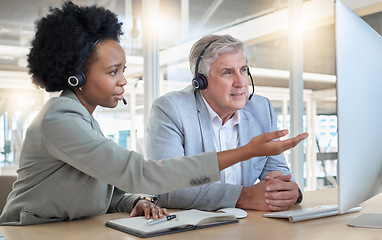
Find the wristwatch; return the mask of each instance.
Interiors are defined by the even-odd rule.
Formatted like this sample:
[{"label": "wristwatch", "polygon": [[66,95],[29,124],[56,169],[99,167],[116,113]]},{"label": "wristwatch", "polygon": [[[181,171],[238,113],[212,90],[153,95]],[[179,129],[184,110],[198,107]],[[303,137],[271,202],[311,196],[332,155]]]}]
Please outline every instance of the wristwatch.
[{"label": "wristwatch", "polygon": [[133,208],[134,208],[138,201],[141,200],[145,200],[151,203],[154,203],[156,206],[159,200],[156,196],[149,196],[151,197],[145,196],[141,196],[135,200],[133,204]]}]

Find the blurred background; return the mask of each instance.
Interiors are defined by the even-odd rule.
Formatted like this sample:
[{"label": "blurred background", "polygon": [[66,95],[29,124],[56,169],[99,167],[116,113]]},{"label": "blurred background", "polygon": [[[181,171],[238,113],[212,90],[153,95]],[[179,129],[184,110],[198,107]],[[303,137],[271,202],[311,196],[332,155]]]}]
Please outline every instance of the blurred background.
[{"label": "blurred background", "polygon": [[[305,190],[311,190],[336,186],[337,142],[335,44],[334,26],[334,0],[176,0],[77,0],[73,3],[85,6],[96,4],[115,12],[123,23],[123,33],[121,43],[127,55],[127,68],[125,73],[128,83],[125,89],[125,95],[128,105],[121,104],[115,109],[98,108],[94,114],[103,129],[104,135],[126,148],[144,153],[145,120],[154,96],[149,97],[144,87],[149,81],[148,73],[153,73],[158,96],[173,90],[179,90],[190,84],[192,77],[188,63],[188,54],[193,43],[208,33],[229,34],[244,41],[247,48],[248,63],[255,82],[256,93],[268,97],[274,106],[278,121],[278,128],[290,128],[290,56],[293,46],[289,40],[291,36],[290,17],[290,6],[295,1],[302,5],[302,14],[295,24],[301,32],[301,62],[303,74],[303,89],[299,93],[303,98],[303,129],[311,134],[309,140],[304,142],[303,171]],[[15,174],[18,166],[19,155],[25,132],[35,115],[46,101],[59,93],[49,94],[32,86],[28,72],[26,58],[35,30],[34,22],[49,13],[49,7],[59,7],[63,2],[59,0],[0,0],[0,174]],[[360,16],[378,32],[382,34],[382,0],[343,0],[343,2]],[[144,59],[158,59],[153,70],[144,64]],[[152,37],[155,45],[144,45],[148,42],[152,43]],[[289,164],[289,152],[285,152],[286,156]]]}]

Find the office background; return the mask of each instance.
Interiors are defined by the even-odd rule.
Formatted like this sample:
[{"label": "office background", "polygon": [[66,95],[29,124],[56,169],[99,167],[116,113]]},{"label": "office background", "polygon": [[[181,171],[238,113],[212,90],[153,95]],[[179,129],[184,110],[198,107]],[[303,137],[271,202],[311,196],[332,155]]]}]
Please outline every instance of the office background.
[{"label": "office background", "polygon": [[[97,108],[94,114],[101,126],[105,135],[125,147],[143,153],[144,146],[145,122],[153,99],[170,91],[181,89],[190,84],[192,77],[188,64],[188,53],[193,43],[207,33],[229,34],[244,41],[247,47],[248,64],[254,77],[256,93],[268,97],[274,106],[278,121],[278,128],[290,128],[297,122],[297,129],[302,129],[310,134],[310,138],[301,145],[301,154],[294,155],[289,151],[285,153],[287,160],[295,174],[303,184],[305,191],[336,186],[336,169],[337,145],[335,51],[334,20],[334,0],[156,0],[74,0],[74,4],[85,5],[99,4],[115,12],[124,24],[121,42],[127,56],[127,68],[125,73],[128,83],[125,88],[125,98],[128,102],[127,107],[121,103],[114,109]],[[0,174],[15,174],[18,164],[18,159],[25,131],[35,115],[48,99],[59,94],[49,94],[34,87],[31,83],[27,68],[26,57],[29,50],[30,42],[34,35],[34,22],[48,13],[50,7],[60,7],[62,0],[0,0]],[[378,32],[382,34],[382,0],[342,0]],[[297,81],[303,82],[303,88],[294,85],[295,75],[289,73],[297,69],[300,76]],[[300,106],[301,118],[290,117],[293,109],[298,112]],[[288,39],[298,39],[293,42]]]}]

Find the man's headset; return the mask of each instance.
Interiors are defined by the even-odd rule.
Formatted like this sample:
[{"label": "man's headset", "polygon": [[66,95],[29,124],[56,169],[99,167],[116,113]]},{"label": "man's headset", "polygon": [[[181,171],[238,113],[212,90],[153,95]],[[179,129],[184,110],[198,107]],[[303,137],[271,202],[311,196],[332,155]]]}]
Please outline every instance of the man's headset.
[{"label": "man's headset", "polygon": [[[192,84],[195,90],[202,90],[207,88],[208,84],[208,82],[206,76],[198,72],[199,64],[201,60],[201,58],[205,51],[211,44],[217,40],[217,38],[206,45],[202,50],[198,56],[195,66],[195,76],[192,80]],[[249,68],[247,66],[247,72],[252,84],[252,93],[249,97],[249,99],[250,101],[254,93],[254,84],[253,79],[250,72]]]},{"label": "man's headset", "polygon": [[208,82],[206,77],[204,74],[200,74],[198,71],[199,65],[201,58],[205,51],[211,44],[217,40],[217,38],[206,45],[199,54],[195,65],[195,76],[192,81],[192,86],[193,84],[194,89],[199,90],[203,90],[207,88]]}]

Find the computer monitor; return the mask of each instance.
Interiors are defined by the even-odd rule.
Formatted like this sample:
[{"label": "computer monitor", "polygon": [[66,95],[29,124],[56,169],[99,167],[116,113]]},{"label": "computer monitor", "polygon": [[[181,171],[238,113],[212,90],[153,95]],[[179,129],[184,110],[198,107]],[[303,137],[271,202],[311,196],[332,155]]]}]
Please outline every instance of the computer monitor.
[{"label": "computer monitor", "polygon": [[[337,76],[337,107],[338,129],[338,154],[339,208],[339,212],[342,213],[374,196],[382,191],[382,82],[382,36],[378,33],[343,3],[337,0],[335,7],[336,66]],[[382,214],[373,216],[379,223],[370,224],[379,224],[382,228]],[[370,220],[371,215],[359,216],[365,220]],[[360,227],[359,218],[356,222]],[[370,223],[368,223],[363,227],[368,227]]]}]

